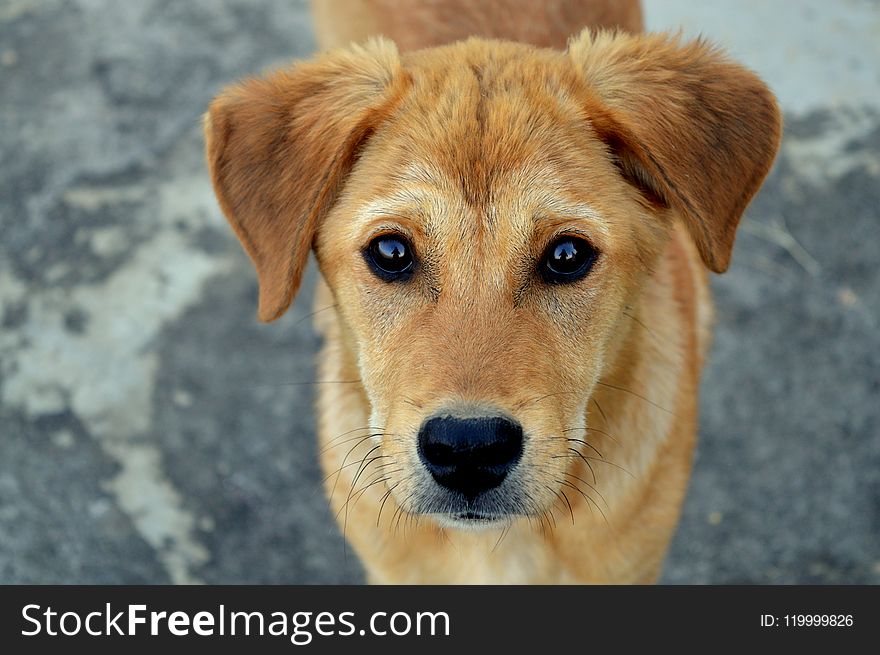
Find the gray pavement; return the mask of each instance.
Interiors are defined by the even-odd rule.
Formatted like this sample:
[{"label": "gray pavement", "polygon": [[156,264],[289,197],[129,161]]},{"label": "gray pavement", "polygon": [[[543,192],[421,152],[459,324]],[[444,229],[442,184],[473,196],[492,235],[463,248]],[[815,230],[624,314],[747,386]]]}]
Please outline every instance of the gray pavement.
[{"label": "gray pavement", "polygon": [[[330,583],[362,581],[359,564],[346,554],[319,487],[310,385],[318,340],[307,319],[312,298],[308,282],[290,314],[270,327],[256,323],[254,273],[215,205],[204,166],[199,118],[211,96],[226,82],[312,52],[314,43],[305,6],[292,0],[191,0],[186,2],[87,0],[0,0],[0,583],[251,582]],[[763,75],[779,94],[788,128],[779,161],[743,224],[730,273],[713,279],[719,323],[703,386],[700,447],[682,523],[665,568],[668,583],[880,583],[880,141],[880,5],[875,2],[704,2],[653,0],[647,3],[648,27],[706,34]]]}]

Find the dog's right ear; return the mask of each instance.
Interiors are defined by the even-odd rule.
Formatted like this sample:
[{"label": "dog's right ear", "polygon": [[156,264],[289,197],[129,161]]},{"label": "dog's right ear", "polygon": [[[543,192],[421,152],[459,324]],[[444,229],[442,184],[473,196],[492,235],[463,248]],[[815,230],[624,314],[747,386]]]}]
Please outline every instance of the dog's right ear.
[{"label": "dog's right ear", "polygon": [[268,322],[280,317],[290,305],[299,286],[317,225],[331,206],[363,143],[397,104],[405,83],[396,46],[390,41],[379,39],[347,49],[335,51],[260,78],[253,78],[225,89],[211,104],[204,118],[207,158],[214,189],[222,209],[255,266],[259,282],[259,319]]}]

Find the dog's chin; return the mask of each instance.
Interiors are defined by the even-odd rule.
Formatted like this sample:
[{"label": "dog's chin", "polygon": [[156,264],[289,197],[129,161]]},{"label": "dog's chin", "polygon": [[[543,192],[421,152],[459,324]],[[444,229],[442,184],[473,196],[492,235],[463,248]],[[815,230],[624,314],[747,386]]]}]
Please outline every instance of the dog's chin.
[{"label": "dog's chin", "polygon": [[502,528],[512,521],[515,517],[505,514],[486,514],[475,512],[467,511],[459,513],[434,513],[430,514],[431,518],[442,528],[469,531],[482,531]]},{"label": "dog's chin", "polygon": [[503,484],[475,496],[469,496],[435,485],[425,484],[420,490],[421,494],[411,499],[410,512],[428,517],[441,528],[465,531],[481,531],[502,529],[526,515],[527,508],[521,500],[522,492],[516,480],[503,482]]}]

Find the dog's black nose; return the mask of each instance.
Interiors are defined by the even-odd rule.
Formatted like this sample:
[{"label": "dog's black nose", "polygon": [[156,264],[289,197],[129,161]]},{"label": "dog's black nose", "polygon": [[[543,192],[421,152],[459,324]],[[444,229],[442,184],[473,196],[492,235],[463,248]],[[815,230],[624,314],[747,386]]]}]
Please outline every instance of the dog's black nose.
[{"label": "dog's black nose", "polygon": [[507,474],[522,456],[523,432],[519,424],[501,417],[462,418],[444,417],[434,417],[425,422],[420,429],[418,441],[419,454],[425,466],[440,485],[472,498],[501,484]]}]

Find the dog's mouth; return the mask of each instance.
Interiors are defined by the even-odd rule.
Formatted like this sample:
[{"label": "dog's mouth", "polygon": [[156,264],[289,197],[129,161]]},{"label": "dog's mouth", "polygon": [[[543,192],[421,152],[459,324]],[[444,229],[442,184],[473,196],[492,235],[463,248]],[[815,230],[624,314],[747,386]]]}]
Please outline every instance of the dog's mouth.
[{"label": "dog's mouth", "polygon": [[441,527],[469,530],[492,529],[506,525],[525,515],[524,508],[507,494],[494,493],[474,499],[451,498],[447,497],[440,499],[436,498],[427,506],[423,505],[420,513],[428,515]]},{"label": "dog's mouth", "polygon": [[511,518],[507,515],[501,514],[493,514],[474,511],[466,511],[459,513],[451,514],[450,516],[453,520],[473,524],[490,523],[508,520]]},{"label": "dog's mouth", "polygon": [[455,518],[459,520],[473,520],[477,521],[494,520],[498,518],[491,515],[489,515],[478,512],[467,511],[459,514],[455,515]]},{"label": "dog's mouth", "polygon": [[487,513],[471,510],[467,511],[446,513],[435,513],[431,515],[440,526],[452,528],[476,530],[493,527],[503,523],[509,522],[513,517],[507,514]]}]

